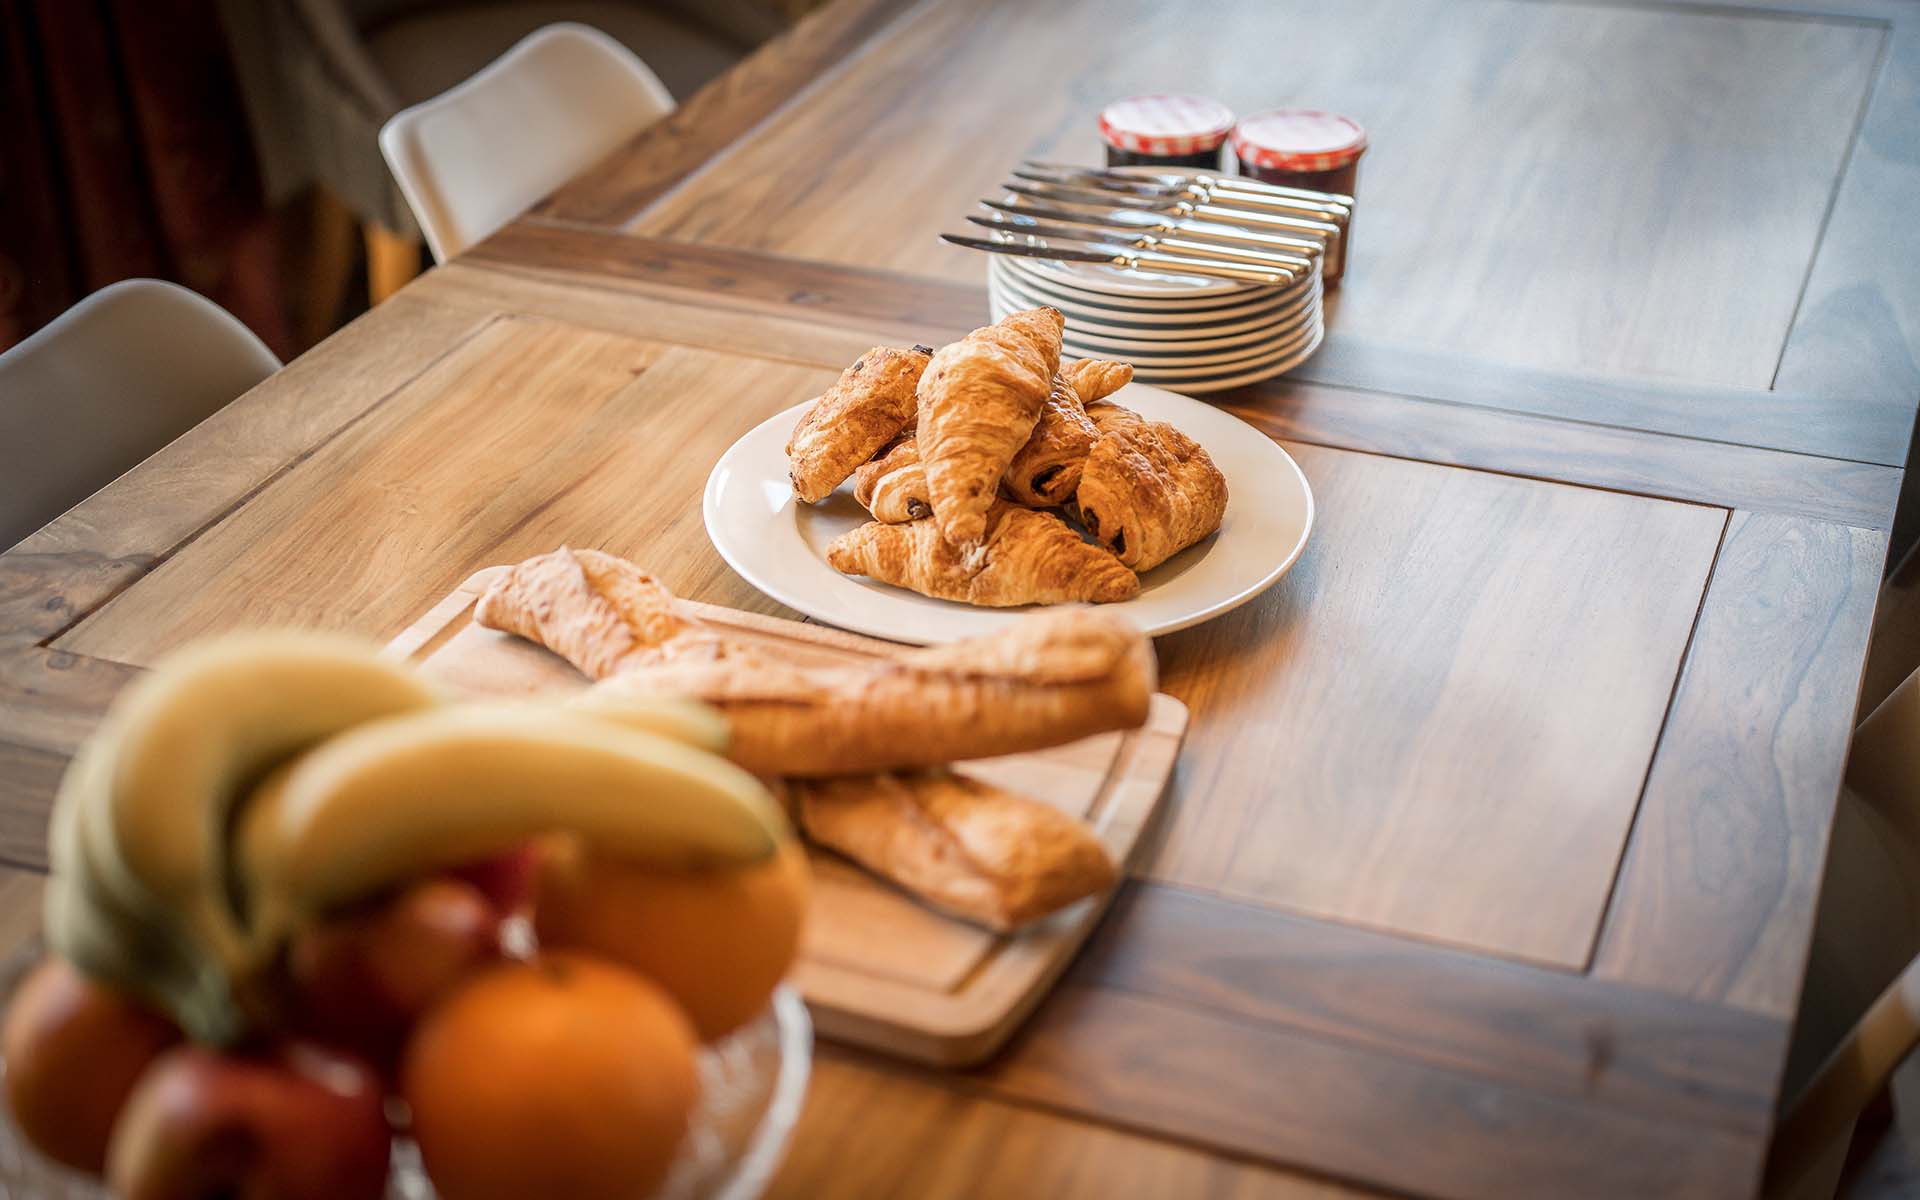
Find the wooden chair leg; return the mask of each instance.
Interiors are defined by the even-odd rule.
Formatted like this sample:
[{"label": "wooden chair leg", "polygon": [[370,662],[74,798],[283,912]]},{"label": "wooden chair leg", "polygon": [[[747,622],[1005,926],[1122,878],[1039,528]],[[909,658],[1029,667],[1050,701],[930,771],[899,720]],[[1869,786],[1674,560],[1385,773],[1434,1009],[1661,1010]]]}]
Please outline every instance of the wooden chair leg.
[{"label": "wooden chair leg", "polygon": [[366,222],[363,231],[367,254],[370,303],[378,305],[419,274],[421,265],[421,248],[418,242],[393,232],[375,222]]},{"label": "wooden chair leg", "polygon": [[313,189],[310,206],[311,227],[307,254],[300,271],[307,284],[301,299],[298,326],[303,348],[320,342],[333,330],[353,272],[356,223],[353,213],[323,185]]}]

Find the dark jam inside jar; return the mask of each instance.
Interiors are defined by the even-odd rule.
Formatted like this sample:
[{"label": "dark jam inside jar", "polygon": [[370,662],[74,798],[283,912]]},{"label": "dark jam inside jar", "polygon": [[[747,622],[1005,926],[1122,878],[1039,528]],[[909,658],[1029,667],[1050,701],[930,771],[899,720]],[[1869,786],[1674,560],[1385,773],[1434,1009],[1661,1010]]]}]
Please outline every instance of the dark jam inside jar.
[{"label": "dark jam inside jar", "polygon": [[1222,104],[1202,96],[1173,93],[1158,93],[1117,100],[1101,111],[1099,123],[1109,166],[1145,166],[1159,168],[1219,171],[1222,149],[1233,124],[1233,113]]},{"label": "dark jam inside jar", "polygon": [[1123,149],[1108,144],[1106,151],[1107,166],[1142,166],[1176,168],[1187,168],[1212,172],[1219,172],[1221,164],[1221,150],[1217,145],[1211,150],[1182,155],[1158,155]]},{"label": "dark jam inside jar", "polygon": [[[1367,133],[1357,122],[1340,115],[1317,110],[1283,109],[1254,114],[1240,121],[1232,133],[1231,145],[1241,175],[1271,184],[1352,197],[1356,196],[1358,164],[1367,149]],[[1323,281],[1331,286],[1341,278],[1351,248],[1352,226],[1350,217],[1339,247],[1330,247],[1323,268]]]}]

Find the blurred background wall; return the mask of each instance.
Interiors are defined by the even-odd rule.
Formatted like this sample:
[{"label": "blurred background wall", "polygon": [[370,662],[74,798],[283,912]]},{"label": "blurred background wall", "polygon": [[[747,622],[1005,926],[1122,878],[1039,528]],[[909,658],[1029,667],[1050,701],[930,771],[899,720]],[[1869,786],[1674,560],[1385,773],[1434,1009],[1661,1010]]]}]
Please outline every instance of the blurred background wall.
[{"label": "blurred background wall", "polygon": [[419,261],[418,236],[386,173],[374,139],[386,117],[463,79],[530,31],[555,20],[578,20],[604,29],[636,50],[681,101],[821,0],[0,0],[0,335],[2,350],[87,294],[119,279],[150,275],[183,283],[233,311],[284,359],[295,355],[404,281]]}]

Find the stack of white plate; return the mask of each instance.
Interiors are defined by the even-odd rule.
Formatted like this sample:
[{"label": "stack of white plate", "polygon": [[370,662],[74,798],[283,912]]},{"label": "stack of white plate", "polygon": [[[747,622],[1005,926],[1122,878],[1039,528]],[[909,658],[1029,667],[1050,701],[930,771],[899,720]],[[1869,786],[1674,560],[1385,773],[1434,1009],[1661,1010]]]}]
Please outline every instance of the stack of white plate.
[{"label": "stack of white plate", "polygon": [[996,322],[1012,312],[1049,304],[1065,315],[1064,352],[1071,357],[1116,359],[1133,363],[1137,380],[1190,394],[1222,390],[1269,378],[1300,364],[1317,349],[1323,337],[1320,264],[1291,285],[1276,287],[1191,276],[1169,275],[1054,260],[996,254],[988,256],[992,315]]}]

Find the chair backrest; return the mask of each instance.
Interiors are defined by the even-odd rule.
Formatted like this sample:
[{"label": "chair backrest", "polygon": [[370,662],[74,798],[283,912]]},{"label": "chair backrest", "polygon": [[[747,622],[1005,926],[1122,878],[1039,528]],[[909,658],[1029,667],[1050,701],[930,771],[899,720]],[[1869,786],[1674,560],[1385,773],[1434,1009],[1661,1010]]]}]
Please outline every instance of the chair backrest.
[{"label": "chair backrest", "polygon": [[556,23],[535,31],[463,83],[394,115],[380,131],[380,147],[438,262],[457,255],[675,107],[671,95],[654,73],[619,42],[599,30],[573,23]]},{"label": "chair backrest", "polygon": [[280,361],[254,334],[217,304],[181,286],[157,280],[136,278],[97,291],[0,356],[0,549],[11,547],[280,368]]}]

